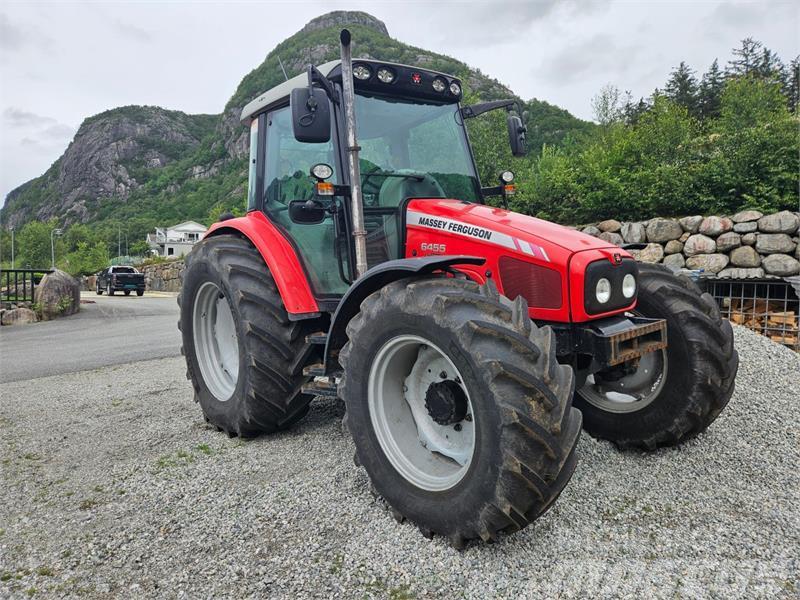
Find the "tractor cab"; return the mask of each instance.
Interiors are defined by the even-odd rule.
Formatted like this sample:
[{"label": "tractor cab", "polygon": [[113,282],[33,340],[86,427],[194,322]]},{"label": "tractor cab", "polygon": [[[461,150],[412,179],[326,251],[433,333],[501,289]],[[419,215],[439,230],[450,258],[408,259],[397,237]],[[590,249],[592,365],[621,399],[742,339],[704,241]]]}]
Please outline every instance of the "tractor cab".
[{"label": "tractor cab", "polygon": [[[354,192],[348,167],[341,62],[336,61],[314,68],[262,95],[243,108],[243,121],[250,126],[250,166],[248,210],[262,212],[291,239],[310,279],[315,296],[323,301],[343,295],[357,277],[351,227],[352,219],[350,199]],[[359,148],[358,166],[367,268],[404,256],[406,203],[413,198],[452,198],[468,203],[483,203],[485,193],[496,193],[500,188],[481,188],[464,123],[465,115],[480,114],[474,106],[465,114],[459,105],[462,95],[461,81],[449,75],[392,63],[359,59],[352,62],[355,122]],[[510,126],[513,135],[524,136],[519,119]],[[510,108],[513,101],[490,104]]]}]

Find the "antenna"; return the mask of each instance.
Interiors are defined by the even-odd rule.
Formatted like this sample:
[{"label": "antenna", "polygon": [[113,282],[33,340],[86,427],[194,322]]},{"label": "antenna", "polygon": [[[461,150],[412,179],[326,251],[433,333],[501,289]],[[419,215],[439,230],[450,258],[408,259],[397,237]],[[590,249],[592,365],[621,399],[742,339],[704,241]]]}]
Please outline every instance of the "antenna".
[{"label": "antenna", "polygon": [[283,73],[286,81],[290,80],[289,79],[282,62],[279,55],[276,55],[280,66]]}]

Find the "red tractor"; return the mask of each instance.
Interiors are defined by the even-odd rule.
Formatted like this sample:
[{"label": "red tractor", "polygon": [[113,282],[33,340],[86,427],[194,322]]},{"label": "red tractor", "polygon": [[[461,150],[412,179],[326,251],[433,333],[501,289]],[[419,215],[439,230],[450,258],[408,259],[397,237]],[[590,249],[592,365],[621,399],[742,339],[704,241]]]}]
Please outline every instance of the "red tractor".
[{"label": "red tractor", "polygon": [[513,173],[504,171],[497,186],[480,187],[464,121],[489,110],[505,108],[513,155],[525,153],[525,130],[514,100],[461,107],[462,83],[450,75],[384,61],[350,59],[350,33],[342,31],[342,60],[321,65],[262,94],[243,109],[242,119],[250,129],[248,215],[219,221],[187,258],[180,299],[182,336],[189,376],[207,421],[229,434],[249,437],[289,427],[304,416],[315,396],[339,397],[345,402],[345,423],[354,441],[357,460],[398,519],[409,518],[427,535],[441,534],[459,548],[467,541],[519,530],[547,511],[575,470],[580,429],[624,447],[651,449],[681,442],[705,430],[731,398],[738,362],[730,325],[721,319],[713,298],[660,265],[638,264],[624,249],[564,227],[487,205],[484,198],[513,192]]}]

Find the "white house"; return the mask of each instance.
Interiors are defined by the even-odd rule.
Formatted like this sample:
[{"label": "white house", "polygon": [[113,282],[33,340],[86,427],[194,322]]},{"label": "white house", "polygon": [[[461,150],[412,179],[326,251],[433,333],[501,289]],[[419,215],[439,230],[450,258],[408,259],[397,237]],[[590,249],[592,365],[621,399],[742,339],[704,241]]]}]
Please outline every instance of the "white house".
[{"label": "white house", "polygon": [[194,244],[201,239],[208,228],[194,221],[188,221],[169,227],[157,227],[154,233],[147,234],[147,242],[154,254],[166,257],[178,257],[183,256],[189,252]]}]

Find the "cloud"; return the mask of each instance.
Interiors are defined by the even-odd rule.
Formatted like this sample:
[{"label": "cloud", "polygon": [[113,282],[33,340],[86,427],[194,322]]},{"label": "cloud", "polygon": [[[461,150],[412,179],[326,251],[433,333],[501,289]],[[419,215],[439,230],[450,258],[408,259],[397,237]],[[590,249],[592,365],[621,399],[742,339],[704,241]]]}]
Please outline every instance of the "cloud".
[{"label": "cloud", "polygon": [[151,42],[154,36],[148,31],[132,24],[118,20],[114,22],[114,28],[124,36],[139,42]]},{"label": "cloud", "polygon": [[43,116],[15,107],[8,107],[3,112],[3,120],[12,127],[31,127],[40,126],[44,124],[53,124],[58,121],[50,117]]},{"label": "cloud", "polygon": [[17,131],[22,137],[19,142],[21,146],[34,147],[57,145],[61,146],[72,139],[76,131],[74,127],[60,122],[54,118],[41,115],[15,107],[9,107],[3,111],[2,116],[4,125]]},{"label": "cloud", "polygon": [[632,46],[619,46],[615,37],[609,34],[601,33],[593,36],[576,44],[565,45],[554,57],[548,58],[544,64],[533,72],[550,82],[564,84],[579,80],[584,75],[599,71],[614,71],[615,75],[623,73],[629,69],[636,55],[636,48]]},{"label": "cloud", "polygon": [[12,24],[6,14],[0,14],[0,46],[3,50],[14,51],[18,50],[25,44],[25,37],[23,31],[18,27]]}]

